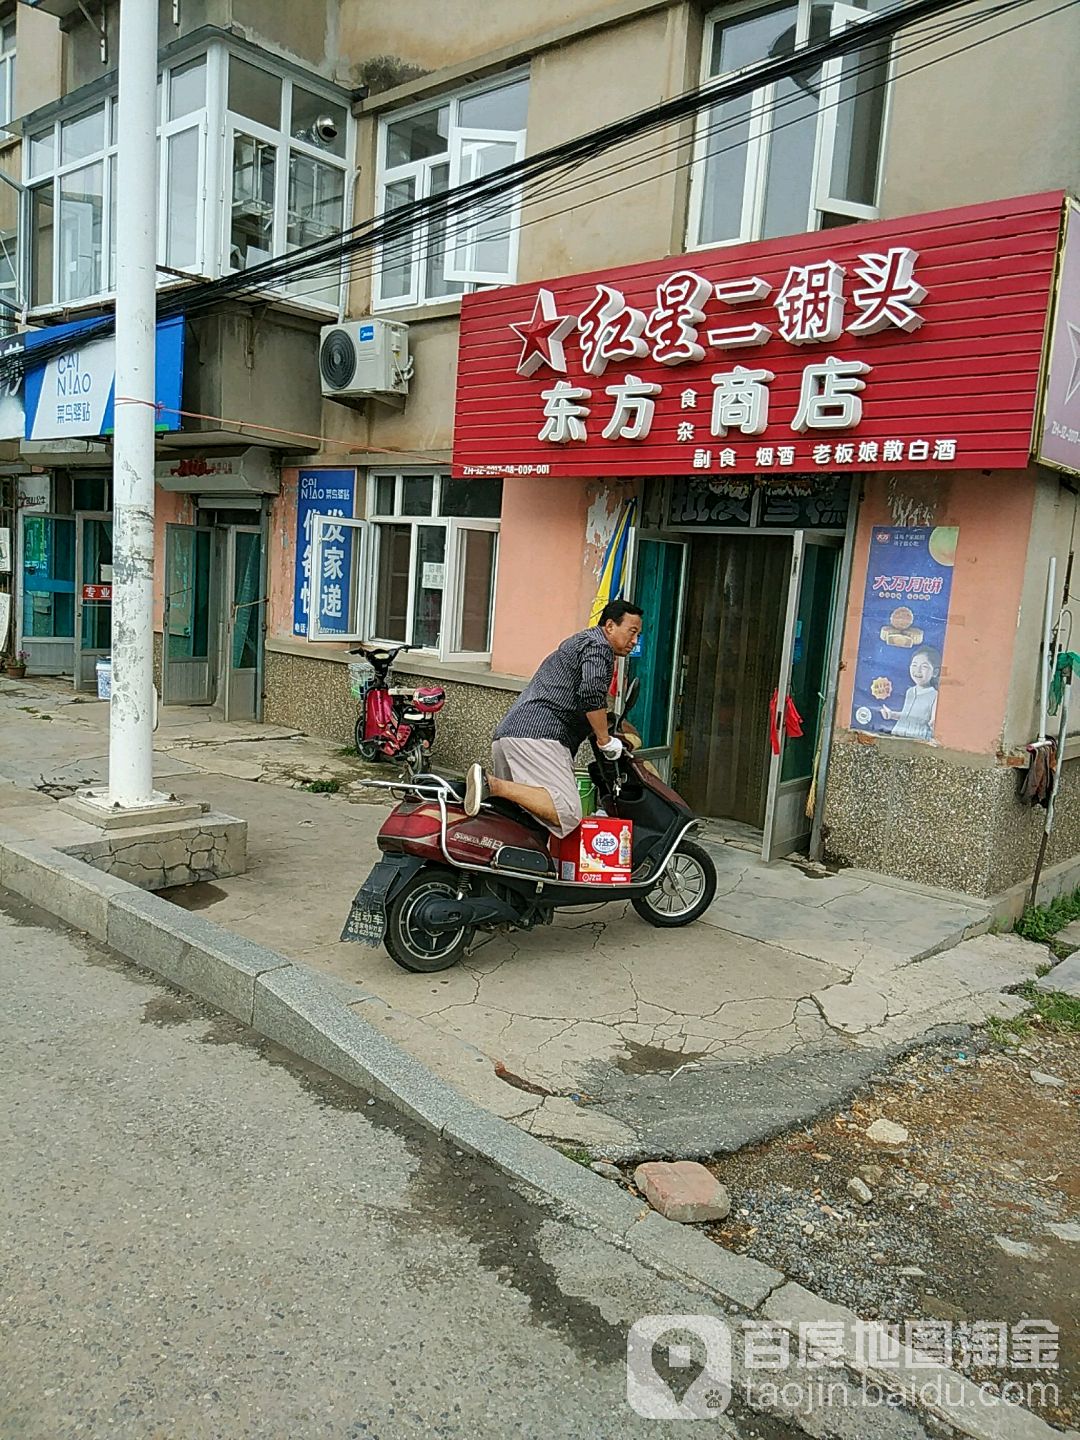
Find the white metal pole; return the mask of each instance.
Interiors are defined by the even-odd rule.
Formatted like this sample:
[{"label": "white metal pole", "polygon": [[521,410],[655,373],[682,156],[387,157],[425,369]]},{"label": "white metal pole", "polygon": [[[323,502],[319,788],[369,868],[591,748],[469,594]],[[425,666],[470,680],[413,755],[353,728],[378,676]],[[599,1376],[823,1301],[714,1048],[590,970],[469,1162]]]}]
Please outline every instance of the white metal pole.
[{"label": "white metal pole", "polygon": [[157,194],[156,176],[158,0],[122,0],[119,24],[119,67],[117,187],[114,487],[114,555],[112,609],[112,682],[109,760],[109,803],[121,807],[147,806],[153,799],[153,560],[154,520],[156,240]]}]

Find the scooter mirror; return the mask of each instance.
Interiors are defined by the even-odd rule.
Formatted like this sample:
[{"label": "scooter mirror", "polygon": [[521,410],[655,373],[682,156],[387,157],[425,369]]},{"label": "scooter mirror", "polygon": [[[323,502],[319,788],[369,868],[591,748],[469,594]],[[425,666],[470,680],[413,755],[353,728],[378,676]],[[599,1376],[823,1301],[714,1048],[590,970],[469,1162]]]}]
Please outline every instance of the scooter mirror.
[{"label": "scooter mirror", "polygon": [[637,676],[629,681],[624,695],[623,714],[627,715],[631,712],[640,691],[640,680]]}]

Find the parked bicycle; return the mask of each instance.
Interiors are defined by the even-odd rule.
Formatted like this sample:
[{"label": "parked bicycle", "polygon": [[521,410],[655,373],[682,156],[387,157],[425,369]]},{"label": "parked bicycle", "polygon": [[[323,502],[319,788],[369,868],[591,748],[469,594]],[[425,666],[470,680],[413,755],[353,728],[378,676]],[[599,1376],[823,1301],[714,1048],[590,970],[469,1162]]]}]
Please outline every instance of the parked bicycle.
[{"label": "parked bicycle", "polygon": [[391,684],[389,672],[398,656],[411,648],[407,644],[394,647],[363,643],[348,653],[363,657],[370,667],[370,675],[362,680],[355,731],[355,747],[361,758],[369,762],[400,762],[406,776],[410,777],[427,769],[436,733],[435,718],[445,705],[445,690],[438,686],[400,687]]}]

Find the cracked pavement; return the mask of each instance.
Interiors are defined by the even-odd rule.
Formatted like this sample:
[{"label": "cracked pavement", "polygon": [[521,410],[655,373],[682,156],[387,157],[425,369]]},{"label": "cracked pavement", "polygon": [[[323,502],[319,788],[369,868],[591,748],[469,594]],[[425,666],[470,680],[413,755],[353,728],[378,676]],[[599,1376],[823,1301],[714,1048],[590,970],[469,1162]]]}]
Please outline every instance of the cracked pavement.
[{"label": "cracked pavement", "polygon": [[[169,897],[226,927],[338,978],[346,1002],[467,1095],[539,1136],[613,1158],[661,1154],[707,1154],[760,1140],[839,1103],[895,1052],[939,1031],[1020,1013],[1024,1004],[1008,990],[1034,975],[1048,952],[1013,937],[986,934],[991,914],[982,902],[850,871],[827,875],[784,863],[766,867],[755,854],[706,830],[719,875],[716,899],[704,919],[684,931],[651,930],[624,902],[572,913],[537,931],[493,937],[451,971],[417,976],[398,969],[384,952],[338,942],[353,894],[376,858],[375,835],[386,809],[348,781],[359,773],[334,744],[268,726],[222,724],[203,709],[163,709],[155,775],[179,796],[248,820],[249,870],[243,875],[171,892]],[[55,794],[69,784],[104,779],[106,705],[72,696],[58,682],[0,682],[0,822],[46,839]],[[345,788],[336,796],[299,791],[297,776],[340,776]]]}]

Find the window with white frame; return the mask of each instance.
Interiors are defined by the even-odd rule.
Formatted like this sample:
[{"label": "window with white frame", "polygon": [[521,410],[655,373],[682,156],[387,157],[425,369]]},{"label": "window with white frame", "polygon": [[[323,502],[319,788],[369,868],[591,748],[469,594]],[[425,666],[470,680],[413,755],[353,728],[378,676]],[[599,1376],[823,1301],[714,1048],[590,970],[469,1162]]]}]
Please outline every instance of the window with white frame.
[{"label": "window with white frame", "polygon": [[16,17],[12,15],[0,21],[0,125],[7,125],[15,116],[16,38]]},{"label": "window with white frame", "polygon": [[[377,178],[377,212],[385,217],[419,200],[439,196],[460,185],[498,172],[524,156],[529,78],[518,76],[387,115],[380,123]],[[374,302],[383,308],[418,305],[466,293],[481,285],[511,284],[516,275],[519,196],[513,192],[479,204],[448,222],[444,216],[422,221],[380,247]]]},{"label": "window with white frame", "polygon": [[[344,228],[352,123],[342,94],[314,79],[302,81],[212,44],[206,51],[172,63],[159,76],[159,266],[165,281],[174,271],[216,277],[329,237]],[[116,100],[113,96],[70,110],[39,129],[30,126],[24,150],[31,251],[31,306],[47,307],[105,298],[115,286],[116,188]],[[292,282],[289,294],[320,306],[337,307],[340,278],[323,276]]]},{"label": "window with white frame", "polygon": [[[879,165],[883,142],[890,53],[887,39],[846,55],[802,70],[740,98],[718,103],[702,113],[698,125],[687,244],[697,247],[768,238],[876,218]],[[781,4],[725,9],[708,17],[704,31],[703,82],[731,74],[763,60],[782,57],[809,43],[815,43],[882,8],[889,0],[784,0]]]},{"label": "window with white frame", "polygon": [[[502,490],[501,479],[455,480],[440,474],[412,472],[379,472],[368,478],[368,520],[315,517],[312,572],[317,578],[308,636],[312,639],[373,639],[430,651],[442,659],[486,659],[490,657]],[[342,613],[352,618],[347,633],[338,628]],[[333,604],[324,605],[324,592],[331,591]]]},{"label": "window with white frame", "polygon": [[[229,269],[240,270],[339,234],[344,224],[350,124],[346,105],[304,84],[232,53],[228,60],[226,131],[231,178],[227,244]],[[313,279],[300,277],[289,287],[293,293],[327,301],[336,294],[338,281],[321,276]]]}]

